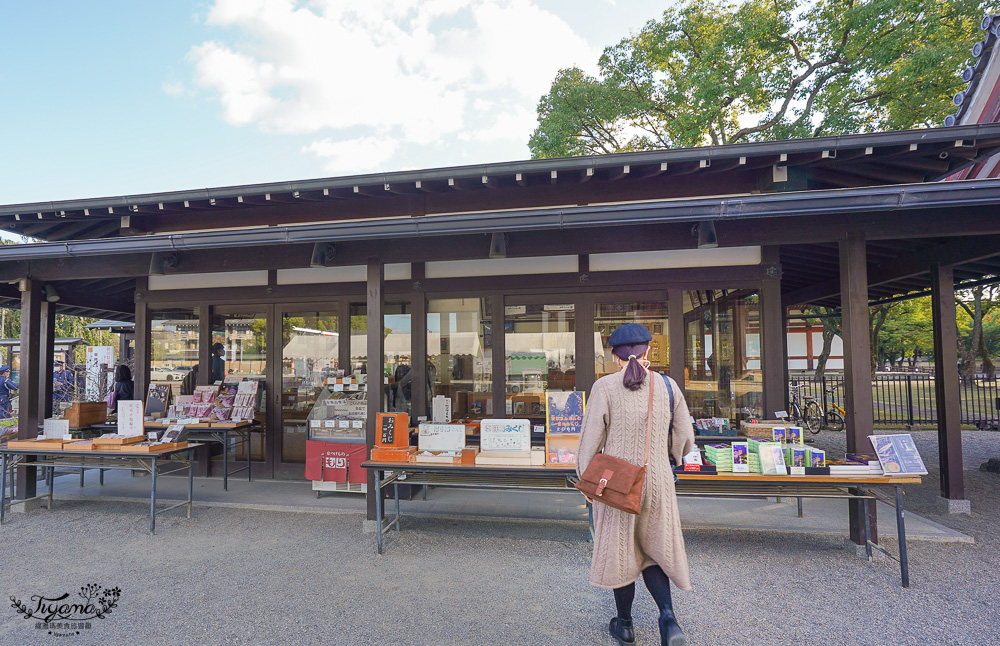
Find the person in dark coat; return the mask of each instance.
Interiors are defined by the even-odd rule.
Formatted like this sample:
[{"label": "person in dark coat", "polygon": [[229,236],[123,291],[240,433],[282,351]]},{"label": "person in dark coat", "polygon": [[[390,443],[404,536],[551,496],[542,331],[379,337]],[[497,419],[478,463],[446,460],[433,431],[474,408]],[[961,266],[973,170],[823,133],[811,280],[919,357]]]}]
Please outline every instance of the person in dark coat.
[{"label": "person in dark coat", "polygon": [[114,375],[115,381],[113,388],[115,393],[115,404],[113,410],[117,411],[119,401],[124,400],[135,400],[134,389],[134,385],[131,372],[129,368],[122,364],[120,364],[116,367]]},{"label": "person in dark coat", "polygon": [[216,343],[212,346],[211,369],[211,377],[212,383],[221,382],[225,380],[226,373],[224,356],[225,354],[225,346],[221,343]]},{"label": "person in dark coat", "polygon": [[13,410],[11,398],[18,389],[18,385],[9,378],[10,372],[10,366],[3,364],[0,368],[0,419],[6,419],[12,416]]}]

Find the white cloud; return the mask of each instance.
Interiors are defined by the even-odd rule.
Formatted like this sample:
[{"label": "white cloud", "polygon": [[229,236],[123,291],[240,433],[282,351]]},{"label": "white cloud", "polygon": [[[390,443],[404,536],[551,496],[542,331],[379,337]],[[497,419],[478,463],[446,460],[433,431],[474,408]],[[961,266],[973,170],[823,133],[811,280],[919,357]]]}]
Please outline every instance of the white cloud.
[{"label": "white cloud", "polygon": [[171,96],[182,96],[186,94],[186,90],[183,83],[176,81],[166,81],[161,85],[161,89],[167,94]]},{"label": "white cloud", "polygon": [[324,170],[332,174],[356,174],[377,169],[391,158],[398,148],[397,141],[387,137],[362,137],[343,141],[336,141],[328,137],[303,147],[303,152],[313,153],[324,161]]},{"label": "white cloud", "polygon": [[376,140],[384,143],[391,132],[394,153],[362,156],[371,163],[388,163],[401,146],[424,147],[477,139],[517,141],[522,147],[534,126],[534,107],[559,68],[575,65],[593,67],[599,55],[559,17],[538,7],[533,0],[337,0],[216,0],[205,21],[210,26],[236,30],[237,37],[206,42],[190,51],[197,83],[217,95],[225,122],[240,126],[251,125],[270,133],[324,136],[303,149],[328,160],[330,167],[339,167],[344,156],[332,146],[339,139],[350,139],[339,146],[364,147]]}]

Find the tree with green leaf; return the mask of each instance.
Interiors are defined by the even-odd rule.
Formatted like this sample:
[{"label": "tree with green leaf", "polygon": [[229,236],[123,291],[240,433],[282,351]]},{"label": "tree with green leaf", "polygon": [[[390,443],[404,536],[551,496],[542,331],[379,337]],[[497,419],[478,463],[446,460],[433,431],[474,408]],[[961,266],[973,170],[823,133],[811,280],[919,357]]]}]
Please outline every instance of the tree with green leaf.
[{"label": "tree with green leaf", "polygon": [[940,124],[953,109],[952,96],[964,86],[958,74],[965,65],[971,45],[982,36],[978,26],[989,4],[982,0],[745,0],[739,3],[716,0],[682,0],[638,31],[606,49],[599,60],[597,77],[574,68],[560,70],[537,106],[539,124],[528,141],[533,157],[539,158],[756,141],[902,129]]}]

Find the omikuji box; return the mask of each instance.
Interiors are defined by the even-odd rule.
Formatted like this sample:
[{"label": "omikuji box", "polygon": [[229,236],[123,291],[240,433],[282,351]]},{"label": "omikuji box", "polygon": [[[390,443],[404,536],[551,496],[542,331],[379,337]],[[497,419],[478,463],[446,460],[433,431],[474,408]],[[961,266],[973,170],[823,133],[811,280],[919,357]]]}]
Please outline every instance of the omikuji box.
[{"label": "omikuji box", "polygon": [[371,449],[371,460],[378,462],[408,462],[410,456],[417,451],[416,447],[409,446],[402,448],[385,448],[376,446]]},{"label": "omikuji box", "polygon": [[376,413],[376,446],[383,448],[403,448],[409,446],[409,414],[404,413]]}]

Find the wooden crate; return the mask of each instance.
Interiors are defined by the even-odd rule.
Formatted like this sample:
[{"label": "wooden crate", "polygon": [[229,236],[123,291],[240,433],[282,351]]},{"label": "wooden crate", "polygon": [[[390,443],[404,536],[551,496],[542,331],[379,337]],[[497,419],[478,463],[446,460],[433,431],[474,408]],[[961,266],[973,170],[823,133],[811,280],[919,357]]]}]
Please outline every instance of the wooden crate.
[{"label": "wooden crate", "polygon": [[180,442],[178,443],[168,443],[148,446],[128,445],[120,445],[116,448],[124,452],[153,453],[176,449],[187,447],[188,442]]},{"label": "wooden crate", "polygon": [[14,440],[7,442],[7,448],[14,449],[54,450],[61,450],[66,441],[62,439],[57,439],[52,438],[48,439]]},{"label": "wooden crate", "polygon": [[375,446],[371,449],[371,461],[384,462],[408,462],[411,455],[416,451],[416,447],[411,446],[402,448],[388,448]]},{"label": "wooden crate", "polygon": [[754,423],[750,423],[743,420],[740,424],[739,435],[746,437],[771,439],[773,436],[773,427],[785,427],[796,424],[778,420],[762,420]]},{"label": "wooden crate", "polygon": [[97,448],[114,448],[122,445],[133,444],[146,441],[144,435],[124,438],[119,437],[111,438],[95,438],[94,443]]},{"label": "wooden crate", "polygon": [[106,422],[108,410],[106,403],[102,402],[72,402],[71,406],[64,413],[65,419],[69,420],[69,424],[70,428],[78,429],[94,425],[95,424]]}]

